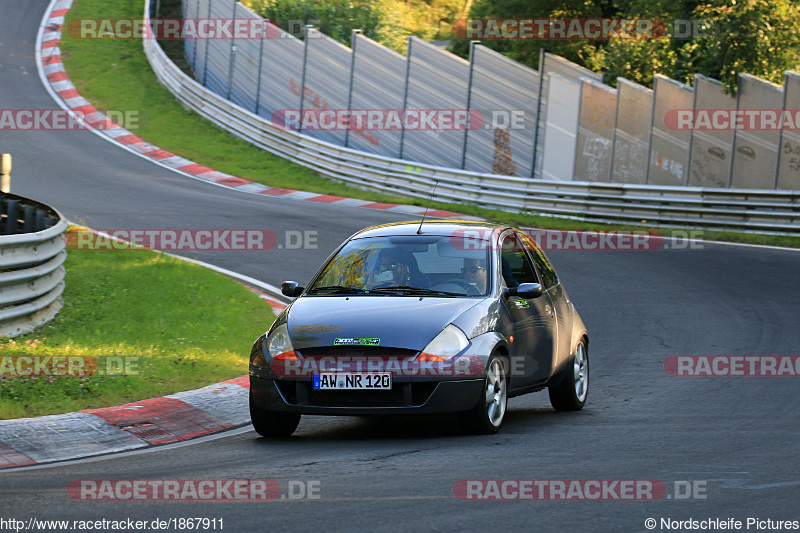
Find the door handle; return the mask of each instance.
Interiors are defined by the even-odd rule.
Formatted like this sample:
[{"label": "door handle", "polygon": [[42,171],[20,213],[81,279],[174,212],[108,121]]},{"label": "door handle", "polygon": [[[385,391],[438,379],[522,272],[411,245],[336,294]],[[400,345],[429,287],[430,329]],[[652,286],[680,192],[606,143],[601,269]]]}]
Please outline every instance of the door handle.
[{"label": "door handle", "polygon": [[547,315],[552,317],[553,315],[553,308],[549,305],[545,305],[545,311]]}]

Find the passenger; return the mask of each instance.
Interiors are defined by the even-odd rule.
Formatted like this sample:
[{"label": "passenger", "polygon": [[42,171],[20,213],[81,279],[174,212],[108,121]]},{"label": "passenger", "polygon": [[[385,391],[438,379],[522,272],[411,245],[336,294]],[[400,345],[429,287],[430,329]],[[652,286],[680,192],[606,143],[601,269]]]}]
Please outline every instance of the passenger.
[{"label": "passenger", "polygon": [[485,294],[487,290],[487,269],[485,265],[485,261],[479,258],[465,258],[462,272],[466,281],[475,287],[479,294]]}]

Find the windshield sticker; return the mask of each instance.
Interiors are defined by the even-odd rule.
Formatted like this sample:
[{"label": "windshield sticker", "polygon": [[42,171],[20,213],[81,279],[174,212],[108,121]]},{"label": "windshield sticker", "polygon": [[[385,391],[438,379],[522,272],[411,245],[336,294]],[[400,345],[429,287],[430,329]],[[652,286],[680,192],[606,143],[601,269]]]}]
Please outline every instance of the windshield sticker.
[{"label": "windshield sticker", "polygon": [[375,346],[380,345],[381,338],[336,338],[333,345],[364,345]]}]

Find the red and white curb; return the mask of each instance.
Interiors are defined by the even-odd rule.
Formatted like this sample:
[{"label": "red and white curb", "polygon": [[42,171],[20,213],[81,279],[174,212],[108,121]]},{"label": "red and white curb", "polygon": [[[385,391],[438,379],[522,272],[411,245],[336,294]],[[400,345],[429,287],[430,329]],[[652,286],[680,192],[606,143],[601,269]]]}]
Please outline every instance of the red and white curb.
[{"label": "red and white curb", "polygon": [[[53,0],[44,16],[36,45],[36,59],[40,77],[53,98],[64,109],[80,113],[85,123],[96,133],[133,153],[187,176],[228,188],[253,194],[259,194],[286,199],[306,201],[351,207],[357,207],[389,211],[412,215],[423,215],[425,208],[411,205],[390,204],[275,187],[270,187],[220,172],[173,154],[148,143],[136,135],[112,121],[78,93],[65,71],[59,46],[65,17],[72,5],[72,0]],[[440,218],[466,218],[462,215],[447,211],[434,210],[426,212],[428,216]]]},{"label": "red and white curb", "polygon": [[272,308],[274,313],[278,315],[286,308],[288,304],[274,298],[269,294],[263,291],[245,284],[242,284],[245,288],[255,293],[262,299],[266,301]]},{"label": "red and white curb", "polygon": [[118,406],[86,410],[76,413],[0,421],[0,468],[17,467],[68,460],[103,454],[126,451],[182,441],[243,425],[249,422],[248,402],[249,378],[245,376],[195,390],[182,392],[164,397],[144,400]]}]

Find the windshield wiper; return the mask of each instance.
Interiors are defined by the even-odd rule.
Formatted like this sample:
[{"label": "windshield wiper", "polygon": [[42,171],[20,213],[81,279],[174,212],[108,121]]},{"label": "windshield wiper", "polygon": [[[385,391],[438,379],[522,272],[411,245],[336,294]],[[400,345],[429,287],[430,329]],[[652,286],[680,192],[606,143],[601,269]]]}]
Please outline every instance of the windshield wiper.
[{"label": "windshield wiper", "polygon": [[369,290],[369,292],[391,292],[412,295],[420,295],[443,296],[451,297],[462,296],[466,295],[463,293],[458,293],[442,291],[419,287],[409,286],[393,286],[389,287],[383,287]]},{"label": "windshield wiper", "polygon": [[327,293],[334,294],[362,294],[366,292],[363,288],[347,286],[337,285],[329,286],[316,287],[310,290],[309,289],[309,294]]}]

